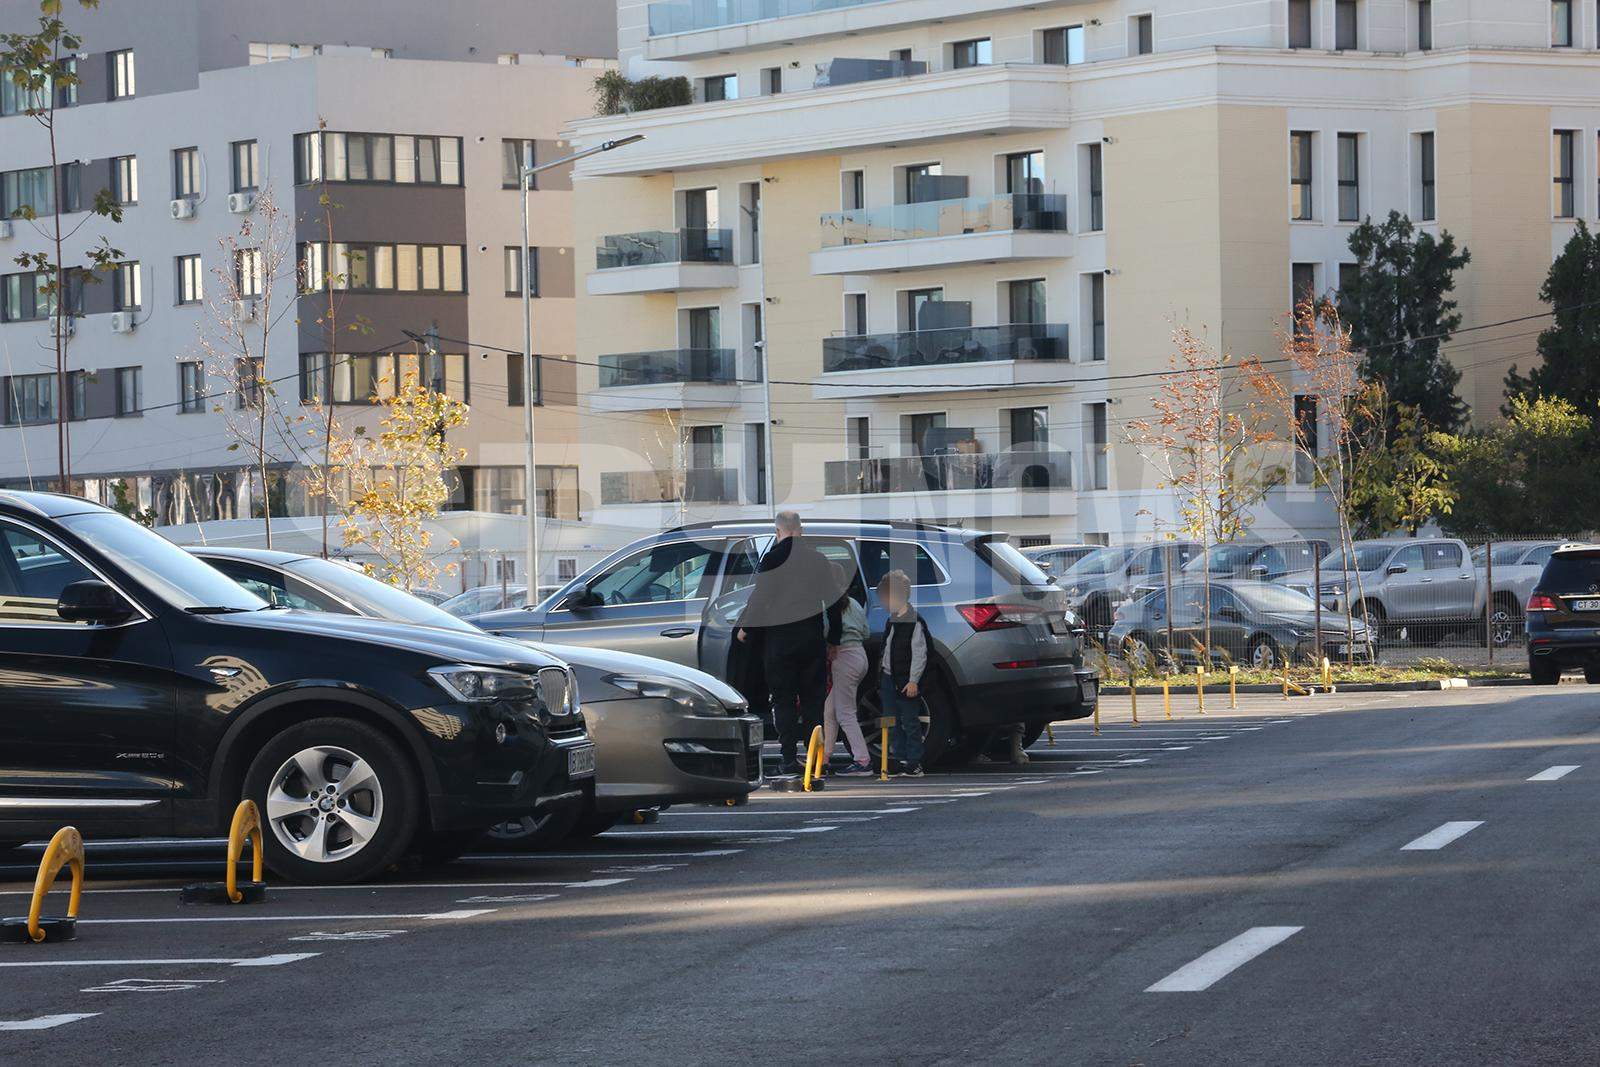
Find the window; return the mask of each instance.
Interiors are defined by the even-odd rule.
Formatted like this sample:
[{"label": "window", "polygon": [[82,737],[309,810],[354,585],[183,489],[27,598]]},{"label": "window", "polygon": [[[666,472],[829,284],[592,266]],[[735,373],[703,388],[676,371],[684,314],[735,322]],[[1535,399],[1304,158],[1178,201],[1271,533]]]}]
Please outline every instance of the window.
[{"label": "window", "polygon": [[850,336],[865,336],[868,330],[867,317],[867,293],[848,293],[844,295],[845,321],[845,333]]},{"label": "window", "polygon": [[302,404],[329,402],[336,404],[369,404],[393,396],[402,376],[415,373],[422,384],[461,400],[467,400],[469,386],[466,356],[461,353],[435,353],[426,355],[419,361],[412,355],[398,356],[392,353],[336,354],[331,359],[333,369],[331,391],[326,370],[330,357],[321,353],[302,353],[299,362],[300,399]]},{"label": "window", "polygon": [[111,190],[113,198],[118,205],[125,206],[136,204],[139,198],[138,167],[137,157],[131,155],[111,158]]},{"label": "window", "polygon": [[134,54],[132,50],[121,50],[108,53],[109,70],[110,98],[114,100],[134,97],[136,93],[136,86]]},{"label": "window", "polygon": [[116,368],[114,381],[115,387],[115,413],[118,418],[139,415],[142,411],[142,367],[133,367]]},{"label": "window", "polygon": [[1096,272],[1088,275],[1091,328],[1090,351],[1089,358],[1093,361],[1102,361],[1107,358],[1106,343],[1106,320],[1104,274]]},{"label": "window", "polygon": [[935,328],[943,324],[943,318],[939,313],[943,298],[943,289],[937,287],[907,290],[901,294],[902,331],[915,331],[927,328]]},{"label": "window", "polygon": [[201,183],[199,153],[196,147],[172,150],[173,170],[173,199],[199,197]]},{"label": "window", "polygon": [[713,555],[710,546],[694,541],[686,541],[657,545],[629,556],[589,583],[589,589],[606,607],[647,603],[669,603],[709,596],[717,568],[711,566]]},{"label": "window", "polygon": [[297,184],[355,181],[403,184],[438,184],[456,186],[462,184],[461,139],[453,137],[349,133],[325,131],[295,135],[295,179]]},{"label": "window", "polygon": [[260,357],[250,357],[236,360],[235,373],[236,408],[241,409],[259,409],[264,394],[265,376],[264,360]]},{"label": "window", "polygon": [[196,413],[204,411],[205,401],[205,379],[202,363],[195,361],[187,361],[178,363],[179,381],[179,413]]},{"label": "window", "polygon": [[1109,436],[1107,403],[1101,402],[1087,405],[1089,412],[1089,488],[1096,490],[1106,490],[1109,484]]},{"label": "window", "polygon": [[236,250],[234,268],[235,290],[238,298],[251,298],[260,296],[264,293],[266,268],[263,251],[258,248]]},{"label": "window", "polygon": [[706,77],[702,82],[702,99],[706,102],[714,102],[738,99],[738,81],[736,73]]},{"label": "window", "polygon": [[[464,401],[469,400],[467,363],[465,354],[430,352],[422,354],[419,372],[419,382],[434,392]],[[407,357],[401,357],[402,373],[406,369]]]},{"label": "window", "polygon": [[1312,48],[1312,0],[1288,0],[1288,48]]},{"label": "window", "polygon": [[865,416],[847,418],[846,423],[848,456],[853,459],[864,460],[871,457],[870,430],[870,418]]},{"label": "window", "polygon": [[761,92],[765,95],[779,95],[783,92],[782,67],[770,67],[762,69],[761,76]]},{"label": "window", "polygon": [[321,45],[315,45],[288,43],[268,43],[252,42],[249,46],[249,65],[256,65],[322,54]]},{"label": "window", "polygon": [[[507,406],[521,407],[529,391],[524,386],[524,356],[519,353],[506,353],[507,373]],[[542,404],[541,380],[542,376],[542,357],[534,355],[534,379],[531,399],[536,407]]]},{"label": "window", "polygon": [[1101,144],[1091,144],[1087,146],[1088,178],[1088,204],[1089,208],[1088,231],[1099,231],[1104,229],[1104,218],[1103,153]]},{"label": "window", "polygon": [[1304,485],[1312,484],[1316,477],[1315,460],[1319,453],[1318,437],[1319,433],[1318,404],[1316,396],[1296,395],[1294,399],[1294,413],[1297,450],[1296,455],[1296,483]]},{"label": "window", "polygon": [[1416,18],[1417,44],[1418,50],[1425,51],[1431,50],[1433,46],[1432,37],[1432,25],[1431,0],[1418,0],[1416,7]]},{"label": "window", "polygon": [[1352,133],[1338,133],[1337,138],[1337,157],[1338,217],[1340,221],[1360,221],[1360,208],[1359,180],[1360,174],[1359,156],[1360,142],[1359,135]]},{"label": "window", "polygon": [[176,256],[176,276],[177,304],[186,305],[201,303],[203,297],[203,270],[201,256],[196,254]]},{"label": "window", "polygon": [[740,185],[740,234],[745,249],[744,264],[757,264],[761,262],[761,192],[762,184],[758,182],[747,182]]},{"label": "window", "polygon": [[[508,246],[504,250],[505,296],[519,297],[523,295],[523,272],[524,250],[514,246]],[[528,247],[526,251],[527,260],[531,267],[530,276],[529,295],[536,298],[539,294],[539,275],[538,248]]]},{"label": "window", "polygon": [[1570,218],[1576,216],[1575,189],[1575,152],[1576,132],[1568,130],[1559,130],[1553,134],[1553,157],[1552,164],[1554,188],[1553,213],[1560,218]]},{"label": "window", "polygon": [[[536,142],[531,139],[502,139],[502,188],[520,188],[521,170],[525,164],[531,167],[536,161]],[[537,176],[530,176],[530,189],[537,188]]]},{"label": "window", "polygon": [[841,211],[852,211],[864,208],[864,171],[859,170],[842,171],[841,178]]},{"label": "window", "polygon": [[1338,287],[1340,294],[1355,294],[1360,282],[1360,264],[1349,262],[1338,264]]},{"label": "window", "polygon": [[142,308],[142,288],[139,261],[125,261],[115,265],[113,272],[113,309],[117,311],[136,311]]},{"label": "window", "polygon": [[27,424],[54,421],[56,417],[55,394],[56,377],[52,372],[43,374],[15,375],[5,379],[4,402],[4,422],[9,425]]},{"label": "window", "polygon": [[1552,0],[1550,9],[1551,27],[1551,47],[1572,47],[1574,43],[1573,35],[1572,0]]},{"label": "window", "polygon": [[374,244],[335,242],[330,256],[323,242],[308,242],[301,245],[298,254],[301,285],[308,291],[326,288],[330,283],[335,290],[465,293],[465,247],[458,245]]},{"label": "window", "polygon": [[70,213],[82,210],[81,202],[82,174],[85,164],[77,162],[60,164],[60,183],[59,210],[63,213]]},{"label": "window", "polygon": [[48,318],[54,313],[53,295],[49,290],[49,276],[42,272],[24,272],[4,276],[0,281],[0,321],[11,322],[36,320]]},{"label": "window", "polygon": [[1012,324],[1042,324],[1046,322],[1045,301],[1045,279],[1031,279],[1006,282],[1008,313],[1008,322]]},{"label": "window", "polygon": [[1306,221],[1314,218],[1313,152],[1314,134],[1304,131],[1292,131],[1290,135],[1290,216],[1292,220]]},{"label": "window", "polygon": [[937,431],[945,429],[947,425],[947,418],[945,412],[901,415],[902,446],[904,454],[912,456],[928,454],[934,450],[936,443],[930,443],[930,435]]},{"label": "window", "polygon": [[21,214],[31,214],[40,217],[54,213],[54,184],[51,180],[51,169],[47,167],[10,171],[0,174],[0,217],[10,218]]},{"label": "window", "polygon": [[231,152],[232,192],[256,191],[259,186],[259,146],[257,140],[246,140],[232,143]]},{"label": "window", "polygon": [[868,589],[874,589],[885,574],[898,569],[908,575],[915,586],[931,586],[943,584],[947,579],[944,572],[923,546],[909,541],[863,540],[858,543],[863,581]]},{"label": "window", "polygon": [[1044,30],[1041,37],[1042,62],[1051,65],[1075,65],[1085,62],[1084,40],[1084,27],[1079,25]]},{"label": "window", "polygon": [[57,614],[56,607],[63,590],[72,583],[95,577],[89,570],[58,547],[19,527],[0,523],[0,549],[5,555],[0,561],[0,622],[81,628],[93,624],[68,622]]},{"label": "window", "polygon": [[1141,14],[1131,17],[1130,22],[1130,52],[1139,55],[1151,54],[1153,50],[1153,14]]},{"label": "window", "polygon": [[1005,157],[1006,179],[1006,193],[1013,194],[1039,195],[1045,192],[1045,161],[1043,151],[1034,151],[1011,154]]},{"label": "window", "polygon": [[1354,50],[1358,48],[1358,7],[1357,0],[1335,0],[1334,10],[1335,18],[1335,50]]},{"label": "window", "polygon": [[1048,423],[1048,408],[1040,406],[1010,409],[1007,413],[1010,438],[1010,447],[1040,449],[1048,447],[1049,438]]},{"label": "window", "polygon": [[990,64],[992,60],[992,42],[988,37],[957,42],[951,45],[951,64],[954,69],[961,69]]},{"label": "window", "polygon": [[1302,262],[1291,264],[1291,317],[1298,331],[1300,324],[1297,312],[1302,304],[1316,297],[1316,287],[1315,264]]},{"label": "window", "polygon": [[1426,222],[1436,219],[1435,156],[1435,136],[1433,132],[1422,132],[1417,135],[1418,168],[1419,182],[1419,217]]}]

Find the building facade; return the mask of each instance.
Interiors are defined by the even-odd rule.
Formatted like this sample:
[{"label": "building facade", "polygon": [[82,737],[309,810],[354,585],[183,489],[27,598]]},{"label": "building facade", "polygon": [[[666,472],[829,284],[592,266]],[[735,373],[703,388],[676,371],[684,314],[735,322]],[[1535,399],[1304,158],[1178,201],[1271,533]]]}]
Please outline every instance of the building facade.
[{"label": "building facade", "polygon": [[[0,215],[12,216],[0,231],[0,420],[0,486],[54,485],[58,471],[56,411],[68,412],[73,490],[110,503],[119,492],[169,525],[314,512],[292,467],[318,461],[311,413],[327,402],[344,428],[376,424],[374,401],[408,371],[470,403],[469,423],[451,439],[466,450],[452,509],[523,515],[523,402],[536,400],[542,513],[565,520],[587,519],[578,477],[570,168],[541,172],[531,197],[530,252],[537,382],[522,381],[521,209],[516,166],[530,144],[536,163],[568,154],[562,123],[589,108],[593,80],[615,56],[614,11],[602,5],[544,2],[385,3],[384,15],[294,0],[266,5],[224,0],[113,0],[90,12],[67,4],[66,19],[83,41],[75,60],[80,85],[58,99],[55,128],[61,168],[52,181],[47,135],[13,85],[0,102]],[[56,386],[52,299],[15,258],[49,250],[56,208],[69,235],[62,262],[78,265],[102,238],[119,251],[117,268],[94,284],[68,284],[67,394]],[[241,395],[271,382],[275,446],[266,490],[235,441]],[[8,31],[31,28],[37,3],[3,0],[0,21]],[[120,223],[87,212],[102,189],[122,206]],[[264,368],[230,361],[241,332]]]},{"label": "building facade", "polygon": [[[1495,417],[1507,368],[1533,360],[1530,324],[1491,325],[1540,312],[1539,283],[1579,218],[1596,219],[1600,70],[1594,3],[1544,0],[1266,0],[1218,5],[1172,0],[1141,4],[1012,0],[618,0],[619,56],[624,74],[687,77],[695,103],[574,123],[576,144],[641,133],[644,142],[581,162],[576,173],[580,385],[586,439],[602,443],[580,474],[603,514],[641,522],[767,510],[769,477],[776,503],[815,514],[921,518],[1003,528],[1032,541],[1144,539],[1172,526],[1177,503],[1128,440],[1127,424],[1146,414],[1181,323],[1235,356],[1274,356],[1296,295],[1334,291],[1353,260],[1347,237],[1360,220],[1400,210],[1426,230],[1446,229],[1473,254],[1455,289],[1466,330],[1449,348],[1476,420]],[[1293,473],[1262,505],[1257,533],[1329,528],[1327,504]]]}]

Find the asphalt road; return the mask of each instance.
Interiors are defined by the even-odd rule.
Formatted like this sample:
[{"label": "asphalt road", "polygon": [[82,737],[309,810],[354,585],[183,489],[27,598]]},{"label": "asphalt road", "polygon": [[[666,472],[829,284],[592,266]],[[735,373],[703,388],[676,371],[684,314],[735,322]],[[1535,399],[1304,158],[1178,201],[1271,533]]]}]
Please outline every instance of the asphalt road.
[{"label": "asphalt road", "polygon": [[[685,809],[605,836],[592,848],[513,858],[476,857],[372,887],[273,890],[257,907],[179,906],[173,885],[218,871],[220,849],[160,844],[93,847],[81,938],[72,944],[0,947],[0,1062],[58,1060],[68,1048],[103,1063],[292,1062],[675,1063],[820,1062],[1126,1064],[1473,1064],[1600,1063],[1599,875],[1592,816],[1600,803],[1600,700],[1572,686],[1300,700],[1246,699],[1241,710],[1178,718],[1129,728],[1123,702],[1098,738],[1077,724],[1036,745],[1032,765],[882,783],[834,781],[822,794],[765,794],[742,810]],[[0,913],[25,909],[26,865],[0,866]]]}]

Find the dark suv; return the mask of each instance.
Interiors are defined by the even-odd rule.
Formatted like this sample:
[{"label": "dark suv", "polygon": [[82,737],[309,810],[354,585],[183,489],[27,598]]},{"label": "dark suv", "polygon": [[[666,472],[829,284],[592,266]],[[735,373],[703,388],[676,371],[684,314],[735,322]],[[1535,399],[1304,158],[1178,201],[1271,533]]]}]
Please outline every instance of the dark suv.
[{"label": "dark suv", "polygon": [[339,883],[371,877],[412,848],[437,855],[457,851],[488,826],[550,805],[581,803],[595,765],[571,674],[561,662],[521,645],[479,634],[423,629],[377,620],[274,608],[163,538],[114,512],[74,497],[0,491],[0,847],[43,837],[69,822],[89,836],[201,836],[222,833],[241,796],[255,800],[264,816],[266,857],[277,874],[302,882]]},{"label": "dark suv", "polygon": [[[1030,743],[1050,720],[1090,716],[1098,696],[1097,674],[1084,667],[1082,625],[1067,607],[1065,594],[1000,534],[965,531],[918,523],[810,520],[805,525],[806,540],[851,575],[852,595],[866,606],[872,632],[881,633],[886,615],[874,591],[879,578],[892,569],[902,570],[913,580],[912,600],[929,626],[936,652],[924,698],[928,716],[927,757],[930,762],[976,754],[999,726],[1024,721]],[[702,524],[665,531],[623,547],[538,605],[477,616],[472,620],[487,630],[515,637],[571,645],[594,645],[676,661],[705,671],[736,685],[759,708],[763,685],[733,632],[754,585],[757,564],[775,536],[770,522],[743,521]],[[877,679],[869,673],[861,692],[861,718],[877,719]],[[868,655],[876,658],[876,640],[868,643]]]},{"label": "dark suv", "polygon": [[1582,668],[1589,684],[1600,683],[1600,545],[1562,545],[1552,553],[1525,604],[1530,676],[1535,684],[1555,685],[1565,669]]}]

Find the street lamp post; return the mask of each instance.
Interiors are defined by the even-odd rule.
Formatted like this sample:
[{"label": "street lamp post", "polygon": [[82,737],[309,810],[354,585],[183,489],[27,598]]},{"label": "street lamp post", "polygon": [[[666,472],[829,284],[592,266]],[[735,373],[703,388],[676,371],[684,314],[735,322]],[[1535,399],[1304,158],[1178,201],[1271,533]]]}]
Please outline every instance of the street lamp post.
[{"label": "street lamp post", "polygon": [[531,308],[532,268],[530,242],[529,195],[533,177],[539,172],[561,166],[592,155],[609,151],[642,140],[644,135],[634,135],[607,141],[587,149],[535,166],[532,141],[526,142],[519,177],[521,202],[522,244],[520,252],[524,327],[523,364],[523,394],[525,445],[525,509],[528,522],[526,533],[526,604],[531,607],[538,602],[539,566],[538,560],[539,546],[535,449],[534,388],[536,369],[533,351],[533,332]]}]

